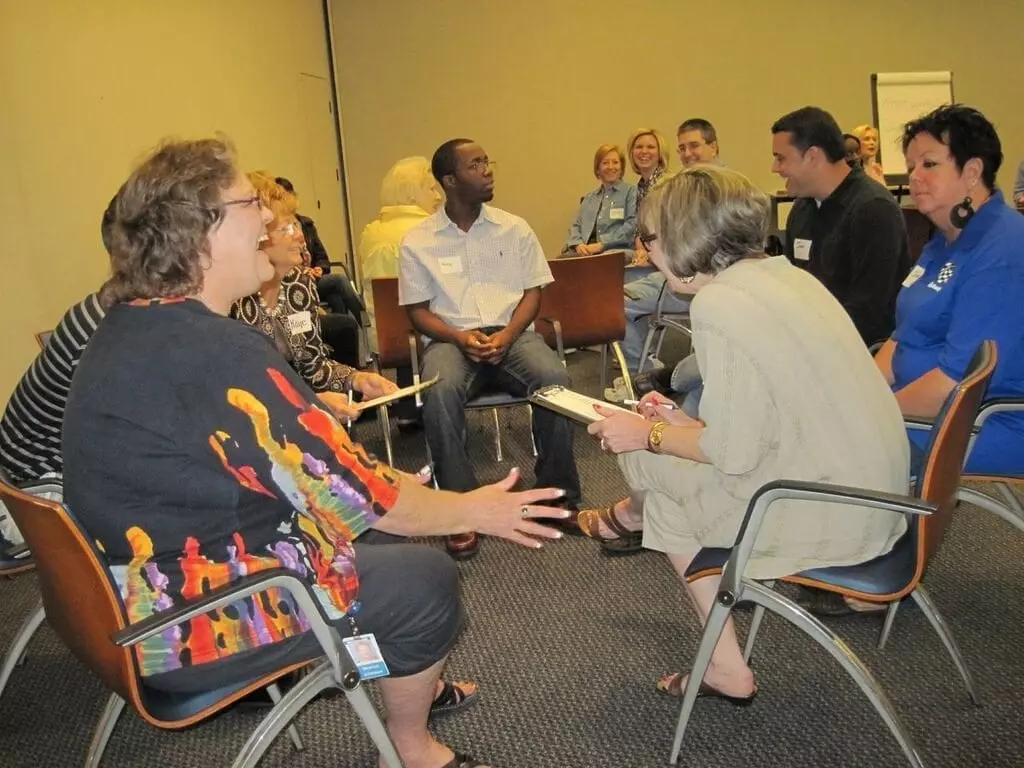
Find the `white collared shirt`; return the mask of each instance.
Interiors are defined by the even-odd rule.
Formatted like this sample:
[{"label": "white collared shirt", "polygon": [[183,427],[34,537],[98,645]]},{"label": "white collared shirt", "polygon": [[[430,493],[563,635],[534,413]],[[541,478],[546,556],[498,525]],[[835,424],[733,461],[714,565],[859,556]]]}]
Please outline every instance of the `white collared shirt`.
[{"label": "white collared shirt", "polygon": [[480,215],[466,233],[452,222],[443,208],[407,232],[402,242],[399,260],[399,299],[401,306],[429,302],[429,309],[457,331],[507,325],[527,289],[544,286],[554,281],[536,235],[523,219],[495,207],[484,205]]}]

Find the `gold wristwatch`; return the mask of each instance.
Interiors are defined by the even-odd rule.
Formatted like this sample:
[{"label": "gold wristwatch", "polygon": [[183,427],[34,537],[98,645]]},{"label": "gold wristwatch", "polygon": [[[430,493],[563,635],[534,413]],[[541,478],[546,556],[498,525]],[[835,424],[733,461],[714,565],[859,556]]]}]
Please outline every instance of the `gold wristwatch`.
[{"label": "gold wristwatch", "polygon": [[663,434],[665,429],[668,425],[668,421],[662,421],[654,424],[651,428],[648,437],[648,449],[655,453],[660,453],[663,440]]}]

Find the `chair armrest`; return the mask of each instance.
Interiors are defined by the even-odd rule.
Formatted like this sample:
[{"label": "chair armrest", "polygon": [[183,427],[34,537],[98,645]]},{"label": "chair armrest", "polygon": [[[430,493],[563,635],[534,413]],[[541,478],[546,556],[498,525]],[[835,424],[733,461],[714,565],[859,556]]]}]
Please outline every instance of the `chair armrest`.
[{"label": "chair armrest", "polygon": [[654,324],[656,328],[670,328],[692,338],[692,329],[676,318],[681,316],[661,316]]},{"label": "chair armrest", "polygon": [[59,494],[63,499],[63,485],[61,481],[52,479],[46,480],[36,480],[15,486],[22,492],[34,495],[40,495],[44,493],[52,493]]},{"label": "chair armrest", "polygon": [[995,398],[987,400],[980,406],[974,425],[976,430],[980,430],[980,428],[987,419],[992,416],[999,413],[1005,413],[1020,412],[1024,411],[1024,398],[1013,397],[1011,398]]},{"label": "chair armrest", "polygon": [[559,359],[565,367],[565,358],[562,328],[560,321],[554,317],[538,317],[534,322],[543,322],[552,326],[556,340],[556,348]]},{"label": "chair armrest", "polygon": [[937,505],[926,502],[917,497],[825,483],[789,480],[778,480],[761,486],[751,499],[736,539],[732,553],[722,575],[721,589],[734,595],[738,593],[745,569],[765,517],[771,505],[780,500],[793,500],[843,504],[885,510],[903,514],[930,515],[938,509]]},{"label": "chair armrest", "polygon": [[934,425],[934,421],[913,417],[904,416],[904,425],[909,430],[930,431]]},{"label": "chair armrest", "polygon": [[110,639],[118,646],[128,648],[198,616],[274,588],[282,590],[291,596],[309,622],[311,629],[334,668],[339,680],[348,691],[355,688],[361,680],[358,671],[342,644],[336,630],[328,622],[318,601],[313,595],[308,585],[288,569],[274,568],[240,579],[227,586],[216,589],[173,610],[164,611],[135,623],[113,634]]}]

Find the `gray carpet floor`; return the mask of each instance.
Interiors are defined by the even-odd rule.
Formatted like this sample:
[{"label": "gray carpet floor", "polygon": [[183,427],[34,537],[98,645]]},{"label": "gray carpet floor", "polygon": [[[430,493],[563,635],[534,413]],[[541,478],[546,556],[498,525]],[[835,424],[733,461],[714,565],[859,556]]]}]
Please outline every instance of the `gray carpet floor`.
[{"label": "gray carpet floor", "polygon": [[[444,741],[504,768],[642,768],[666,765],[679,705],[653,689],[657,674],[687,667],[699,640],[699,627],[665,558],[653,553],[618,559],[602,557],[592,542],[575,538],[553,543],[538,552],[487,539],[478,557],[461,566],[470,623],[450,662],[449,676],[478,680],[483,690],[478,706],[436,722],[435,731]],[[931,595],[951,625],[983,695],[983,707],[974,707],[940,642],[918,609],[903,607],[885,652],[873,648],[881,622],[876,616],[840,619],[830,622],[882,682],[912,732],[927,766],[1024,766],[1024,654],[1020,640],[1024,626],[1024,536],[993,516],[969,507],[960,512],[925,580]],[[679,764],[683,766],[905,766],[894,739],[854,684],[822,649],[780,620],[768,616],[752,659],[761,691],[753,706],[740,710],[720,701],[699,701]],[[74,659],[44,625],[0,701],[0,767],[80,766],[106,695],[99,682]],[[210,722],[181,734],[156,731],[127,711],[113,734],[103,766],[227,766],[261,715],[231,710]],[[372,747],[342,698],[316,701],[297,720],[307,748],[298,754],[284,737],[274,744],[261,766],[376,766]],[[474,462],[482,482],[498,479],[511,465],[524,468],[524,484],[533,481],[525,408],[502,411],[505,463],[495,464],[490,414],[474,414],[469,428]],[[587,504],[614,502],[626,489],[617,467],[581,429],[575,446]],[[35,578],[30,574],[0,585],[0,649],[7,644],[35,600]],[[570,369],[577,387],[597,395],[597,355],[584,351],[571,356]],[[425,462],[422,435],[396,436],[397,466],[414,471]],[[380,431],[374,423],[355,425],[355,436],[383,456]],[[748,615],[741,612],[738,624],[744,632]]]}]

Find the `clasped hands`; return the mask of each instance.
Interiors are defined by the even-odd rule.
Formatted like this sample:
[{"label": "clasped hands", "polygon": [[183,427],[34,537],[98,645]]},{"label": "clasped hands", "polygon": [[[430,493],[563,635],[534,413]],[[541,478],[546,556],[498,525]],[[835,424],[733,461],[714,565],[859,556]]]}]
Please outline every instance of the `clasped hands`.
[{"label": "clasped hands", "polygon": [[459,334],[458,346],[466,357],[475,362],[483,362],[494,365],[500,362],[516,338],[506,327],[494,333],[489,335],[479,330],[464,331]]},{"label": "clasped hands", "polygon": [[668,398],[656,392],[649,392],[638,402],[636,414],[628,414],[599,405],[594,405],[595,412],[606,418],[587,426],[588,432],[601,440],[602,449],[614,454],[648,449],[648,439],[653,423],[663,421],[680,426],[699,426],[700,422],[687,416]]}]

